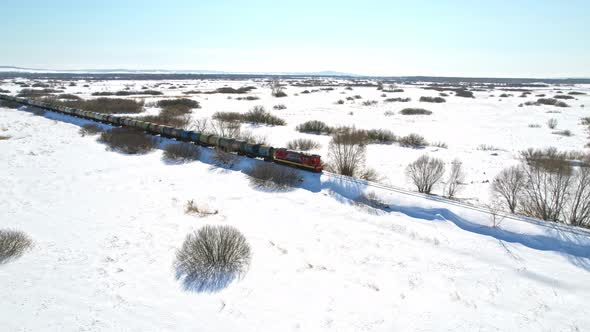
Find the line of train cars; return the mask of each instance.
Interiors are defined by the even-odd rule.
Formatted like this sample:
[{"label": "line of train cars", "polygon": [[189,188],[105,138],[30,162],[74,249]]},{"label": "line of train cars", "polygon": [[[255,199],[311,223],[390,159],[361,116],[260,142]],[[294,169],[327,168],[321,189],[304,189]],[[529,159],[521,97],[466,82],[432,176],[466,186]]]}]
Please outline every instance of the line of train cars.
[{"label": "line of train cars", "polygon": [[315,172],[321,172],[323,167],[320,155],[312,155],[290,150],[283,148],[276,148],[260,144],[251,144],[241,140],[226,138],[208,134],[160,125],[153,123],[138,120],[128,117],[123,117],[107,114],[86,111],[24,98],[20,98],[6,95],[0,95],[0,99],[49,110],[95,121],[106,123],[117,126],[130,127],[140,129],[148,133],[157,135],[182,141],[192,142],[200,145],[218,147],[225,151],[232,152],[245,156],[261,158],[265,160],[284,164]]}]

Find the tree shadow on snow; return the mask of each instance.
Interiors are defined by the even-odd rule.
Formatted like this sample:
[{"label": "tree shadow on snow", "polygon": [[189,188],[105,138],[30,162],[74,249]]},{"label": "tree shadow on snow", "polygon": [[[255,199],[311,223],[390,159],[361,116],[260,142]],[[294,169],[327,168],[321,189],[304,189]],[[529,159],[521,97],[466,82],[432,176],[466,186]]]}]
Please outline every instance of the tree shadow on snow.
[{"label": "tree shadow on snow", "polygon": [[184,290],[189,291],[203,293],[215,293],[225,288],[235,280],[239,278],[239,274],[235,273],[211,273],[187,275],[183,270],[177,269],[176,272],[176,279],[180,281]]},{"label": "tree shadow on snow", "polygon": [[498,227],[491,227],[472,222],[465,219],[445,208],[425,208],[410,206],[390,205],[388,209],[391,212],[398,212],[414,218],[430,221],[451,222],[463,230],[485,236],[491,237],[503,242],[520,244],[532,249],[544,251],[552,251],[565,254],[568,259],[577,266],[590,271],[590,245],[583,243],[586,241],[584,235],[574,233],[554,228],[552,228],[551,233],[546,235],[532,234],[524,234],[518,233]]}]

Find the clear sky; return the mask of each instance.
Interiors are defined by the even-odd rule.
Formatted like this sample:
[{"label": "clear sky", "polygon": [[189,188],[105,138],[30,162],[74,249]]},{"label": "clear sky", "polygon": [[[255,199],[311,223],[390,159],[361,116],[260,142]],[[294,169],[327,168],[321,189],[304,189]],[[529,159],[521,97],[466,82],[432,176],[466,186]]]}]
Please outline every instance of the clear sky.
[{"label": "clear sky", "polygon": [[299,0],[295,1],[153,0],[134,1],[114,0],[89,1],[79,0],[0,0],[2,46],[0,50],[0,65],[60,69],[103,68],[154,69],[192,69],[249,72],[321,71],[330,70],[360,74],[383,75],[490,76],[495,77],[590,77],[590,0],[436,1],[347,1]]}]

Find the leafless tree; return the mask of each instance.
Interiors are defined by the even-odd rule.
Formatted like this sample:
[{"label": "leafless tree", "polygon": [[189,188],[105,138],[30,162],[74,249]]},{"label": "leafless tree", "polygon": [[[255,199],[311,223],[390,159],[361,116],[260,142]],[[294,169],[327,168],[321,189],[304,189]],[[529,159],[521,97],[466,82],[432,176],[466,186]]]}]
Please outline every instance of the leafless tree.
[{"label": "leafless tree", "polygon": [[434,185],[438,183],[444,175],[445,169],[443,161],[437,158],[431,157],[427,155],[423,155],[415,161],[409,164],[406,169],[406,174],[416,186],[419,192],[430,194]]},{"label": "leafless tree", "polygon": [[571,186],[571,194],[566,211],[567,215],[567,222],[573,225],[580,226],[588,226],[590,223],[590,167],[580,167],[573,178]]},{"label": "leafless tree", "polygon": [[526,215],[545,220],[558,222],[563,215],[565,205],[569,197],[569,188],[571,183],[572,171],[570,166],[564,166],[557,168],[547,169],[535,164],[530,164],[523,167],[526,184],[523,189],[523,195],[522,210]]},{"label": "leafless tree", "polygon": [[351,130],[338,133],[334,135],[329,145],[328,152],[330,159],[330,163],[335,172],[343,175],[354,176],[358,174],[362,169],[365,163],[366,153],[365,138],[363,133],[355,130]]},{"label": "leafless tree", "polygon": [[448,180],[446,186],[446,194],[448,198],[453,198],[460,188],[464,180],[465,176],[464,171],[463,173],[462,162],[458,159],[453,160]]},{"label": "leafless tree", "polygon": [[492,184],[492,188],[493,192],[501,196],[505,201],[511,212],[514,213],[517,207],[520,195],[525,184],[524,173],[521,166],[512,166],[501,171],[495,178]]}]

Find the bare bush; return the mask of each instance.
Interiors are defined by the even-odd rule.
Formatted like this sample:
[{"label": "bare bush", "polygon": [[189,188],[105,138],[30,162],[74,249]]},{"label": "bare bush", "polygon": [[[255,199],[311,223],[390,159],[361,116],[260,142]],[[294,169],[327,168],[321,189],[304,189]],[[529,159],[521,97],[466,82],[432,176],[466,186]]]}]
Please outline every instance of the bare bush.
[{"label": "bare bush", "polygon": [[0,265],[10,261],[18,258],[24,254],[28,250],[33,246],[33,242],[28,235],[21,231],[11,230],[0,230]]},{"label": "bare bush", "polygon": [[448,144],[444,142],[440,141],[435,141],[437,142],[433,142],[431,145],[435,147],[441,148],[448,149]]},{"label": "bare bush", "polygon": [[297,126],[296,129],[297,131],[305,133],[318,134],[318,135],[323,134],[329,134],[334,130],[322,121],[312,120],[311,120]]},{"label": "bare bush", "polygon": [[538,104],[545,105],[549,105],[559,107],[569,107],[569,105],[564,102],[558,100],[553,98],[539,98],[537,101]]},{"label": "bare bush", "polygon": [[181,117],[187,115],[191,113],[191,108],[186,106],[180,105],[175,105],[173,106],[168,106],[164,108],[160,111],[160,115],[162,116],[169,117]]},{"label": "bare bush", "polygon": [[270,163],[257,163],[245,172],[249,175],[252,183],[254,186],[266,188],[274,188],[283,189],[296,186],[299,182],[301,178],[298,172],[291,168]]},{"label": "bare bush", "polygon": [[558,123],[557,119],[553,118],[552,118],[547,121],[547,125],[550,129],[554,129],[556,128]]},{"label": "bare bush", "polygon": [[84,124],[80,130],[79,129],[79,133],[82,137],[91,135],[95,135],[104,131],[104,129],[100,126],[96,124],[92,123],[87,123],[89,124]]},{"label": "bare bush", "polygon": [[362,105],[365,106],[370,106],[378,104],[379,103],[375,100],[366,100],[362,102]]},{"label": "bare bush", "polygon": [[397,137],[396,136],[391,130],[385,129],[373,129],[365,131],[365,133],[367,137],[367,141],[370,143],[374,143],[387,144],[392,143],[397,141]]},{"label": "bare bush", "polygon": [[447,101],[444,98],[440,97],[435,97],[423,96],[418,100],[421,102],[438,103],[443,103]]},{"label": "bare bush", "polygon": [[552,134],[563,136],[570,137],[572,136],[572,134],[570,130],[561,130],[557,131],[553,131]]},{"label": "bare bush", "polygon": [[531,128],[541,128],[541,125],[539,124],[529,124],[528,127]]},{"label": "bare bush", "polygon": [[430,194],[434,186],[440,181],[444,174],[445,170],[444,164],[442,160],[427,155],[423,155],[413,162],[408,165],[406,169],[406,174],[417,188],[420,193]]},{"label": "bare bush", "polygon": [[454,198],[464,181],[465,175],[462,166],[462,162],[458,159],[453,160],[448,180],[447,181],[445,190],[447,198]]},{"label": "bare bush", "polygon": [[175,99],[167,99],[161,100],[157,102],[157,106],[162,108],[173,107],[178,107],[178,106],[187,108],[191,109],[192,108],[199,108],[201,107],[199,102],[188,98],[179,98]]},{"label": "bare bush", "polygon": [[411,101],[411,98],[403,98],[397,97],[399,98],[387,98],[382,101],[389,103],[392,102],[407,102]]},{"label": "bare bush", "polygon": [[135,119],[142,121],[154,123],[165,126],[168,126],[178,128],[187,128],[190,123],[190,116],[173,116],[163,113],[156,115],[149,115],[138,117]]},{"label": "bare bush", "polygon": [[106,144],[110,150],[112,150],[130,154],[141,154],[149,152],[157,146],[157,139],[151,136],[146,135],[141,131],[129,128],[123,127],[121,128],[114,128],[102,133],[98,140],[101,142]]},{"label": "bare bush", "polygon": [[366,136],[362,131],[351,130],[338,133],[333,136],[328,148],[328,154],[330,158],[330,163],[334,169],[334,171],[340,174],[350,176],[356,176],[362,169],[364,165],[366,156]]},{"label": "bare bush", "polygon": [[287,95],[284,91],[284,87],[281,85],[279,80],[273,80],[271,83],[271,92],[272,96],[277,97],[286,97]]},{"label": "bare bush", "polygon": [[414,148],[426,146],[428,145],[428,143],[424,137],[418,134],[413,133],[403,137],[398,138],[398,142],[401,146],[408,147],[412,147]]},{"label": "bare bush", "polygon": [[273,115],[265,110],[263,106],[256,106],[242,116],[242,121],[257,124],[264,124],[274,126],[281,126],[286,125],[286,121],[278,117]]},{"label": "bare bush", "polygon": [[69,107],[76,108],[99,113],[112,114],[126,114],[139,113],[143,112],[143,101],[138,102],[130,99],[106,98],[99,98],[88,100],[64,101],[59,104]]},{"label": "bare bush", "polygon": [[181,248],[177,251],[175,260],[176,278],[182,281],[186,289],[198,291],[214,291],[224,288],[236,278],[240,278],[248,271],[251,260],[251,249],[245,237],[235,228],[231,226],[219,226],[205,225],[195,232],[187,235]]},{"label": "bare bush", "polygon": [[198,159],[200,156],[200,151],[199,147],[191,143],[183,142],[178,142],[166,145],[163,155],[164,159],[172,161],[188,161]]},{"label": "bare bush", "polygon": [[241,113],[237,112],[217,112],[212,115],[212,119],[217,119],[225,121],[231,121],[238,122],[242,121],[242,119],[243,115]]},{"label": "bare bush", "polygon": [[501,171],[494,179],[492,185],[493,192],[503,198],[511,212],[514,213],[518,205],[525,183],[524,172],[521,166],[512,166]]},{"label": "bare bush", "polygon": [[421,108],[406,108],[402,110],[399,112],[403,115],[431,115],[433,111],[429,111]]},{"label": "bare bush", "polygon": [[290,149],[294,150],[307,151],[320,148],[320,144],[310,139],[309,139],[299,138],[301,139],[296,139],[292,140],[287,143],[287,148]]},{"label": "bare bush", "polygon": [[278,105],[274,105],[273,108],[275,110],[282,110],[287,109],[287,106],[283,104],[276,104]]},{"label": "bare bush", "polygon": [[212,161],[216,166],[221,167],[232,168],[235,164],[237,161],[237,157],[236,155],[232,153],[216,147],[212,155]]},{"label": "bare bush", "polygon": [[241,126],[240,122],[231,120],[226,120],[223,118],[217,118],[210,122],[205,128],[202,132],[210,132],[215,135],[220,137],[229,138],[239,138],[241,131]]},{"label": "bare bush", "polygon": [[6,100],[0,100],[0,107],[8,108],[13,109],[17,109],[23,105],[17,102]]}]

